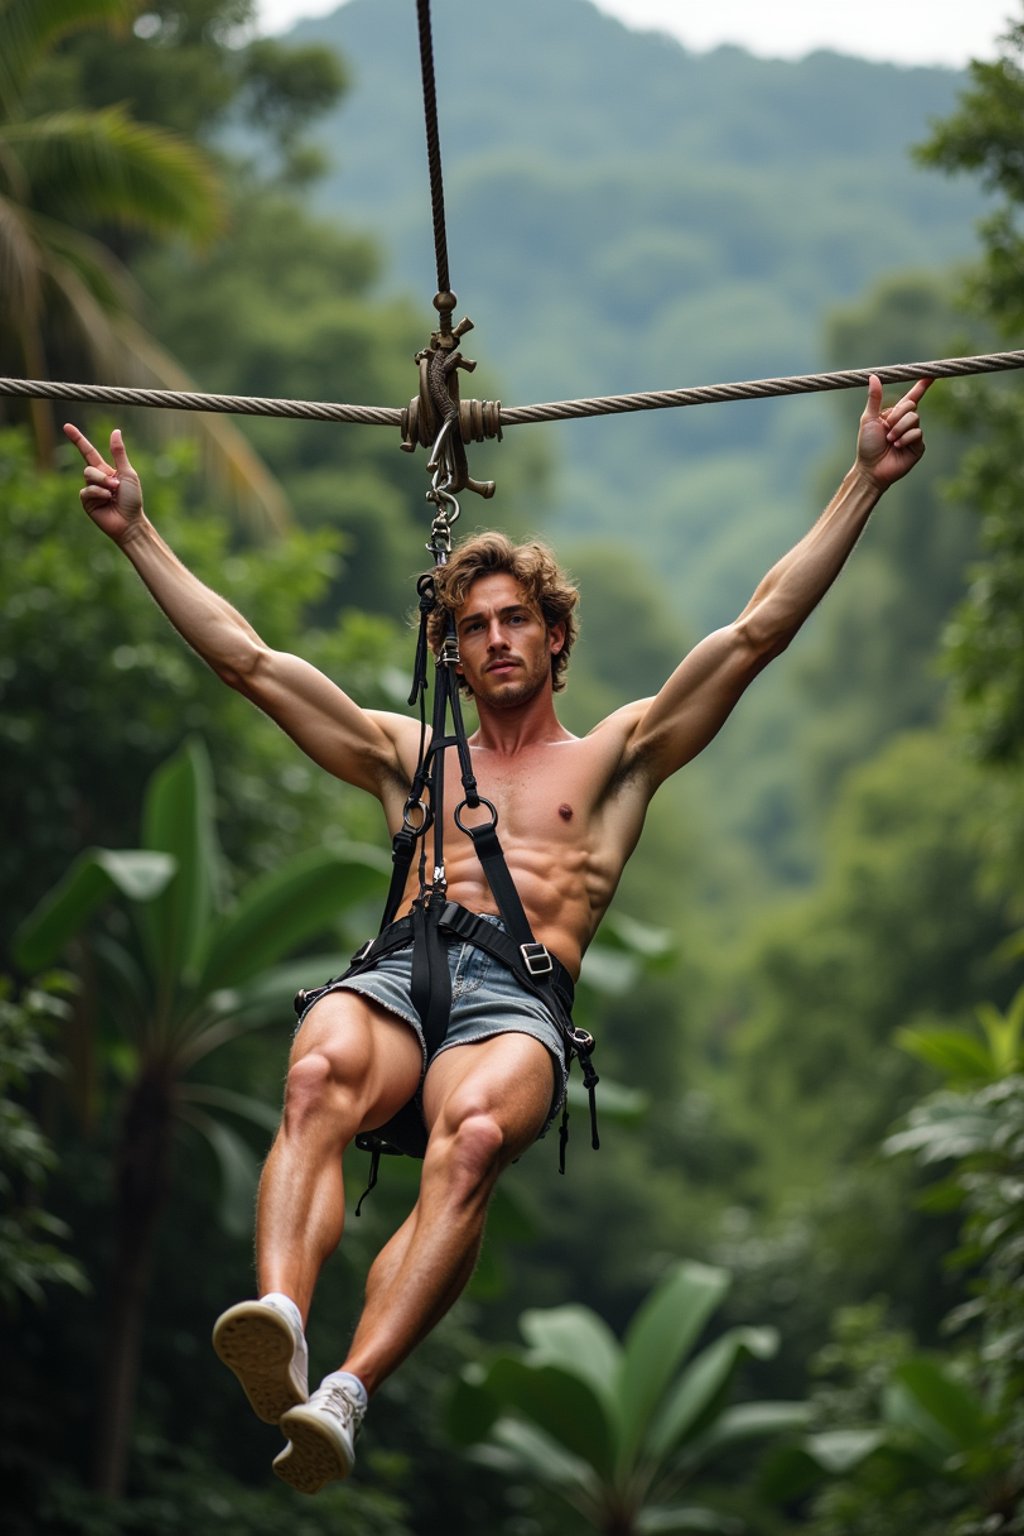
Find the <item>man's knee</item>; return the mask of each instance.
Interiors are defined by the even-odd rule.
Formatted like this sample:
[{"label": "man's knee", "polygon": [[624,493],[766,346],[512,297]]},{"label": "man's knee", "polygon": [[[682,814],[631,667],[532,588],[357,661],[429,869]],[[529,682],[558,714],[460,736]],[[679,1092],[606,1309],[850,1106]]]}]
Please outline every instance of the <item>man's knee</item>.
[{"label": "man's knee", "polygon": [[284,1113],[285,1132],[302,1131],[324,1118],[346,1142],[369,1120],[378,1123],[389,1118],[416,1092],[422,1059],[417,1039],[407,1027],[362,999],[348,993],[325,997],[315,1007],[296,1039],[286,1081]]},{"label": "man's knee", "polygon": [[455,1201],[471,1199],[482,1191],[488,1191],[508,1160],[508,1147],[506,1134],[498,1118],[486,1110],[474,1107],[460,1114],[449,1111],[435,1127],[430,1140],[427,1156],[431,1171],[437,1170],[444,1179],[448,1196]]},{"label": "man's knee", "polygon": [[290,1133],[300,1132],[321,1117],[328,1116],[341,1127],[345,1121],[357,1115],[361,1082],[366,1070],[344,1053],[329,1051],[321,1047],[313,1047],[291,1062],[286,1078],[284,1101],[284,1127]]}]

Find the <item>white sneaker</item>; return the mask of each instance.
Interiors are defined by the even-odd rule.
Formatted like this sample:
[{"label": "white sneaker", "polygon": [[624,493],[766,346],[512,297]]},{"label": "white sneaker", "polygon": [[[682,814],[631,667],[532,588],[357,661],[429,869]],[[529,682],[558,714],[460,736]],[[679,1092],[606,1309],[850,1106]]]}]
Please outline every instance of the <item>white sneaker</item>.
[{"label": "white sneaker", "polygon": [[279,1426],[290,1442],[274,1461],[273,1468],[277,1475],[300,1492],[314,1494],[330,1481],[346,1478],[353,1469],[355,1461],[355,1443],[365,1411],[365,1405],[353,1391],[341,1382],[328,1380],[312,1394],[306,1403],[291,1409],[283,1415]]},{"label": "white sneaker", "polygon": [[308,1394],[308,1348],[303,1332],[287,1308],[270,1299],[243,1302],[225,1311],[216,1321],[213,1331],[213,1346],[218,1356],[237,1376],[256,1415],[263,1421],[276,1424],[286,1411],[306,1401]]}]

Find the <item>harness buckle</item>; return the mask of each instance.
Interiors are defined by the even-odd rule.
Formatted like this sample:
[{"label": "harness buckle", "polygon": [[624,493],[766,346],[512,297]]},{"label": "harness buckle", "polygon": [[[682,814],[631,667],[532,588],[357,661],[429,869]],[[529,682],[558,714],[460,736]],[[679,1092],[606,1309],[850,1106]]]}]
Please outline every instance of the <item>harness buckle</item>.
[{"label": "harness buckle", "polygon": [[457,636],[447,635],[443,641],[436,657],[436,666],[439,668],[443,666],[458,666],[461,660]]},{"label": "harness buckle", "polygon": [[543,943],[536,941],[520,945],[519,950],[528,973],[532,977],[539,977],[551,974],[553,970],[553,962],[550,954]]},{"label": "harness buckle", "polygon": [[368,939],[351,958],[350,964],[354,965],[365,959],[371,948],[373,943],[373,939]]}]

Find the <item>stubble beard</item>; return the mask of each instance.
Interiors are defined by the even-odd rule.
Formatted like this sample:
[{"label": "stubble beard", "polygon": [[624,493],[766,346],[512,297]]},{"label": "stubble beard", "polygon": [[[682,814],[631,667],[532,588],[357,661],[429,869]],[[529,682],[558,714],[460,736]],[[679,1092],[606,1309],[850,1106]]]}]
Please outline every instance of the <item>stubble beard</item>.
[{"label": "stubble beard", "polygon": [[[511,710],[530,703],[542,689],[547,674],[547,670],[534,674],[520,674],[501,683],[501,693],[485,696],[482,701],[487,707],[497,710]],[[482,697],[477,694],[478,703]]]}]

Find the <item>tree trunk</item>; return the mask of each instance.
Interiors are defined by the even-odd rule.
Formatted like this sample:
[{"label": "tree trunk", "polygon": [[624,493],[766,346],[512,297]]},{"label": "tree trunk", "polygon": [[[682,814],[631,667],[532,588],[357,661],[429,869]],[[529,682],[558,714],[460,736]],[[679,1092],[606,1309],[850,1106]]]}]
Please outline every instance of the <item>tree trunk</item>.
[{"label": "tree trunk", "polygon": [[142,1335],[155,1232],[168,1195],[173,1127],[172,1079],[161,1062],[145,1066],[130,1089],[123,1116],[115,1166],[115,1236],[113,1270],[108,1287],[104,1353],[101,1365],[95,1484],[98,1491],[113,1498],[123,1494],[135,1409]]}]

